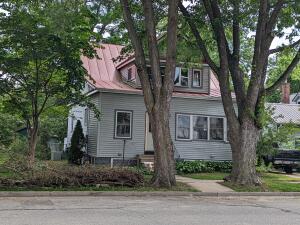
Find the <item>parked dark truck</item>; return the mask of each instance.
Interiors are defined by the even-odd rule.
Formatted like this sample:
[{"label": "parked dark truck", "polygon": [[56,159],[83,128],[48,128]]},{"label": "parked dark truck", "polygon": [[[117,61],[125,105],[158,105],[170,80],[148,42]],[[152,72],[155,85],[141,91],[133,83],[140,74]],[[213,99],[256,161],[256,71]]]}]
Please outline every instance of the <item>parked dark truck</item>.
[{"label": "parked dark truck", "polygon": [[300,150],[278,150],[276,154],[273,156],[269,156],[265,158],[266,165],[267,164],[271,162],[276,169],[282,169],[287,173],[292,174],[295,169],[299,169],[300,167]]}]

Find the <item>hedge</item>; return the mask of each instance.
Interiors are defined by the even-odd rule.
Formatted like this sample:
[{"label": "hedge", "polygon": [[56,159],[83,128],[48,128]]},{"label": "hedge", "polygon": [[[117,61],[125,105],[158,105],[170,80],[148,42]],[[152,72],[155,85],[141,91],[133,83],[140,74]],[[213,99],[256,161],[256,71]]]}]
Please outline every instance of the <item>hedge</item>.
[{"label": "hedge", "polygon": [[180,161],[176,163],[176,169],[177,173],[181,174],[186,173],[192,173],[211,172],[230,172],[232,168],[232,162],[228,161],[202,161],[199,160],[195,161]]}]

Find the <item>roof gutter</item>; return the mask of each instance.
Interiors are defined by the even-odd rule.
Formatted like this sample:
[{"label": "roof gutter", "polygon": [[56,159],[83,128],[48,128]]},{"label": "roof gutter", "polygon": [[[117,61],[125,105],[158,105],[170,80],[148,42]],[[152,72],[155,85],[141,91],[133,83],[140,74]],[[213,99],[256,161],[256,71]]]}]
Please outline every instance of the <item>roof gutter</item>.
[{"label": "roof gutter", "polygon": [[[124,90],[118,90],[110,89],[98,88],[97,91],[105,93],[109,93],[124,94],[140,95],[142,96],[143,94],[141,90],[136,91]],[[176,94],[171,97],[176,98],[193,99],[205,100],[222,101],[221,97],[201,96],[176,96]],[[233,97],[233,101],[235,102],[235,100]],[[98,92],[95,92],[91,94],[93,94]]]}]

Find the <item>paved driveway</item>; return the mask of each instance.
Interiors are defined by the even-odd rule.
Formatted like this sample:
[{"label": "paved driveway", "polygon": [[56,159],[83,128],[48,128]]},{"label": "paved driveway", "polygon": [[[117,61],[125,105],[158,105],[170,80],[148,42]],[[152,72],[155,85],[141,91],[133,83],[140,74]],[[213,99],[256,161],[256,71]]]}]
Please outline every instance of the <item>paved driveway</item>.
[{"label": "paved driveway", "polygon": [[187,197],[37,197],[35,198],[0,198],[0,225],[7,225],[105,225],[155,225],[159,224],[168,225],[238,225],[267,225],[271,224],[282,225],[295,225],[300,224],[300,198],[285,198],[263,197],[257,198],[249,197],[245,198]]}]

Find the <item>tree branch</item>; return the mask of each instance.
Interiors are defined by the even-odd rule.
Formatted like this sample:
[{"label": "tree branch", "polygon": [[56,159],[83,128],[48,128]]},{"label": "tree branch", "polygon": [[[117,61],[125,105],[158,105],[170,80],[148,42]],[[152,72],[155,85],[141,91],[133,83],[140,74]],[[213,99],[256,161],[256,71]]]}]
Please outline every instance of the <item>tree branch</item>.
[{"label": "tree branch", "polygon": [[238,0],[234,0],[233,3],[233,22],[232,26],[233,40],[233,59],[235,63],[235,65],[239,65],[240,57],[239,55],[240,51],[240,24],[239,20],[240,12],[239,8],[240,6],[240,1]]},{"label": "tree branch", "polygon": [[260,3],[258,19],[256,30],[254,49],[254,52],[252,60],[251,76],[249,85],[247,93],[247,102],[248,108],[254,112],[256,105],[259,93],[261,86],[260,86],[262,79],[262,75],[265,63],[264,63],[268,58],[267,52],[269,48],[265,50],[265,44],[267,36],[265,29],[268,21],[268,11],[267,13],[268,5],[268,0],[261,0]]},{"label": "tree branch", "polygon": [[194,22],[193,21],[191,16],[187,10],[183,5],[181,1],[178,3],[180,10],[188,23],[194,36],[195,36],[197,44],[205,60],[216,75],[217,74],[219,73],[219,69],[218,67],[212,59],[209,54],[203,39],[202,38]]},{"label": "tree branch", "polygon": [[172,94],[174,87],[175,68],[176,66],[176,56],[177,36],[177,32],[178,10],[178,0],[168,0],[169,4],[168,13],[168,17],[167,38],[167,44],[166,65],[166,71],[164,81],[164,88],[165,94],[168,98],[168,101],[170,101],[172,96]]},{"label": "tree branch", "polygon": [[[148,48],[150,60],[152,77],[154,81],[153,82],[153,86],[154,92],[153,94],[157,103],[158,103],[160,98],[161,92],[162,82],[160,68],[160,57],[158,49],[156,33],[155,22],[152,1],[146,0],[142,0],[143,10],[144,8],[145,23],[146,31],[148,39]],[[175,35],[177,34],[172,34]]]},{"label": "tree branch", "polygon": [[229,68],[232,76],[232,80],[233,82],[237,100],[239,113],[240,111],[241,113],[244,109],[245,99],[245,89],[243,73],[241,69],[240,68],[240,23],[239,19],[240,15],[240,0],[234,0],[233,3],[233,21],[232,25],[233,41],[233,52],[232,56],[229,56]]},{"label": "tree branch", "polygon": [[283,4],[285,3],[285,0],[278,0],[275,5],[273,10],[270,16],[269,20],[267,24],[267,33],[269,33],[273,30],[277,20],[282,8],[283,8]]},{"label": "tree branch", "polygon": [[[231,125],[238,126],[238,122],[236,113],[233,105],[233,101],[230,88],[229,73],[229,59],[231,56],[226,37],[224,27],[223,27],[221,15],[217,1],[213,0],[203,0],[204,5],[207,13],[210,19],[210,22],[215,35],[219,54],[220,67],[215,66],[215,63],[210,63],[215,67],[211,67],[212,69],[217,75],[219,79],[220,88],[222,95],[222,99],[224,107],[225,112],[229,122]],[[184,15],[187,14],[186,18],[189,19],[188,21],[197,40],[198,37],[198,43],[200,50],[208,56],[207,49],[202,39],[201,42],[201,37],[198,31],[193,23],[191,18],[186,11],[184,7],[179,5]]]},{"label": "tree branch", "polygon": [[274,54],[280,52],[281,52],[288,48],[292,48],[295,47],[300,44],[300,38],[299,40],[289,45],[284,45],[274,49],[270,49],[269,52],[269,56],[270,54]]},{"label": "tree branch", "polygon": [[292,61],[286,69],[282,74],[270,87],[266,88],[266,94],[270,94],[278,88],[290,75],[298,64],[300,60],[300,47],[296,55],[293,59]]},{"label": "tree branch", "polygon": [[131,12],[128,0],[120,0],[123,10],[123,15],[126,26],[135,51],[136,64],[137,68],[144,94],[145,101],[148,103],[149,107],[148,109],[150,109],[153,107],[154,103],[153,95],[152,94],[150,81],[147,73],[146,64],[145,54],[143,48],[142,43],[139,37],[138,36],[135,28],[133,19],[131,15]]}]

